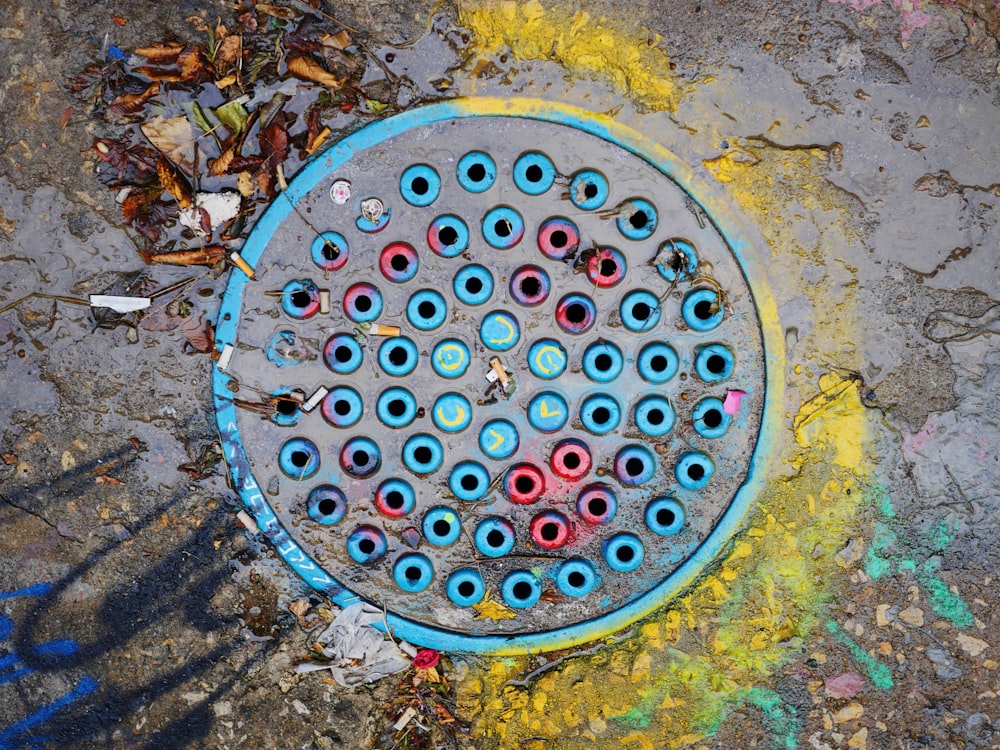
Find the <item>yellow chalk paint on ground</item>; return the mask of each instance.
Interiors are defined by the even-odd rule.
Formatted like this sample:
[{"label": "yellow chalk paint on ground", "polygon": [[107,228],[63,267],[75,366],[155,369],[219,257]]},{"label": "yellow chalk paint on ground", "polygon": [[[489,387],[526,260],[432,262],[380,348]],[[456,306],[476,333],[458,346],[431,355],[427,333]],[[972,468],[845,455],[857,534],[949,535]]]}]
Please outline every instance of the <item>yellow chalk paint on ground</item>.
[{"label": "yellow chalk paint on ground", "polygon": [[[690,592],[635,628],[635,637],[592,654],[568,661],[527,687],[506,685],[537,666],[529,657],[494,661],[473,680],[459,684],[463,707],[483,748],[517,748],[522,738],[544,736],[550,748],[571,749],[598,746],[649,747],[684,747],[697,741],[726,714],[728,697],[766,681],[796,651],[794,643],[808,635],[832,591],[838,571],[834,555],[842,548],[861,493],[847,491],[857,487],[867,466],[856,462],[868,433],[867,413],[859,399],[857,383],[831,374],[822,378],[826,394],[807,403],[794,421],[803,426],[794,435],[802,467],[797,476],[771,483],[761,495],[754,528],[760,533],[739,535],[721,567],[737,575],[708,574]],[[807,507],[806,495],[814,497],[813,511]]]},{"label": "yellow chalk paint on ground", "polygon": [[650,42],[650,34],[641,35],[635,26],[629,27],[624,20],[592,17],[587,11],[567,5],[547,7],[537,0],[525,2],[486,0],[482,2],[459,2],[459,23],[471,32],[473,45],[481,55],[490,56],[505,52],[520,60],[548,60],[559,64],[575,77],[604,80],[646,110],[672,110],[680,93],[670,73],[670,64],[666,53]]}]

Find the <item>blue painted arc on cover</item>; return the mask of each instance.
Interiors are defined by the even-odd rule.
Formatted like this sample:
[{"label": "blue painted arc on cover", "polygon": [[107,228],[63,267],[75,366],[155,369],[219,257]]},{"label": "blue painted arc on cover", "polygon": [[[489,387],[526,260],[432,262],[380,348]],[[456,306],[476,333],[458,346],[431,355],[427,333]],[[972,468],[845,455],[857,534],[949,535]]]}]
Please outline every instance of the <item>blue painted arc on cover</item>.
[{"label": "blue painted arc on cover", "polygon": [[[328,148],[306,166],[264,212],[241,251],[242,258],[253,268],[258,264],[272,237],[300,200],[332,172],[366,150],[409,129],[449,120],[484,116],[521,117],[565,125],[590,134],[627,150],[673,180],[704,212],[707,219],[725,241],[746,278],[753,281],[755,307],[773,316],[775,306],[766,283],[767,273],[725,202],[710,192],[703,177],[653,141],[610,118],[571,106],[535,99],[509,99],[478,97],[429,104],[369,125]],[[647,615],[692,583],[724,548],[740,526],[763,480],[781,420],[784,356],[784,345],[779,334],[762,326],[766,388],[760,434],[748,465],[747,479],[707,537],[674,572],[649,591],[617,609],[584,622],[549,631],[479,636],[448,632],[388,612],[385,622],[398,638],[448,651],[502,655],[533,653],[565,648],[591,641],[626,626]],[[332,577],[298,545],[278,521],[252,473],[240,437],[235,406],[228,384],[232,378],[212,363],[212,379],[216,416],[231,477],[250,513],[281,556],[311,586],[344,607],[360,598]],[[227,345],[235,345],[244,290],[251,279],[238,270],[233,270],[220,308],[215,345],[219,353]],[[701,192],[700,200],[688,187],[696,184]]]}]

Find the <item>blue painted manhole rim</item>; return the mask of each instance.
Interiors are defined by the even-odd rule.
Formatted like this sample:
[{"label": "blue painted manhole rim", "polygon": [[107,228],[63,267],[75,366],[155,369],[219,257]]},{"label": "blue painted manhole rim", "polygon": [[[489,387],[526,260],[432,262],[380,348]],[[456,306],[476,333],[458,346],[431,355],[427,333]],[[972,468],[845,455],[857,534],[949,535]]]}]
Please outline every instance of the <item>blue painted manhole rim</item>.
[{"label": "blue painted manhole rim", "polygon": [[[769,292],[763,267],[727,207],[694,172],[658,144],[609,119],[578,108],[534,100],[476,98],[455,100],[424,106],[371,125],[345,138],[309,163],[264,213],[241,252],[249,266],[256,268],[284,222],[300,209],[296,207],[315,189],[326,184],[344,166],[363,153],[415,128],[479,117],[514,118],[569,127],[627,151],[670,180],[700,206],[734,260],[745,284],[752,290],[751,304],[759,322],[762,378],[757,396],[762,401],[758,434],[746,462],[745,479],[704,537],[664,579],[616,608],[562,627],[524,632],[477,634],[429,623],[388,610],[387,622],[397,637],[448,651],[502,654],[554,650],[593,640],[626,626],[656,609],[691,583],[726,546],[738,528],[762,482],[780,422],[783,384],[783,349],[774,302]],[[213,387],[218,424],[233,483],[257,524],[279,553],[305,582],[343,607],[362,598],[323,569],[282,522],[254,474],[260,463],[247,455],[231,388],[233,376],[216,365],[213,369]],[[235,271],[224,296],[217,327],[216,348],[221,354],[227,346],[237,346],[241,312],[248,285],[258,283]],[[507,599],[515,608],[535,602],[534,579],[524,600]],[[441,570],[435,581],[443,586],[451,571]],[[422,480],[409,474],[404,478],[416,487]],[[506,576],[512,598],[519,589]],[[515,176],[518,181],[531,178],[524,169]],[[615,565],[627,568],[631,563],[616,559]],[[549,173],[543,170],[541,184],[548,183]],[[623,413],[631,410],[631,403],[622,403]],[[459,268],[467,264],[463,258],[455,258]],[[631,242],[627,234],[620,244]],[[377,248],[372,257],[377,267]]]}]

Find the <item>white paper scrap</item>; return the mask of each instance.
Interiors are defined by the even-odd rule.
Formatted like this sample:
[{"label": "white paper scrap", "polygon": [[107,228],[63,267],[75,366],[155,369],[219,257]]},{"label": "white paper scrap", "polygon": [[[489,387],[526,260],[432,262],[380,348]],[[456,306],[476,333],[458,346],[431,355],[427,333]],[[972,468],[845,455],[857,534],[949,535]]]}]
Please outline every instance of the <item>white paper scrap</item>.
[{"label": "white paper scrap", "polygon": [[126,313],[145,309],[149,307],[152,299],[144,297],[136,297],[105,295],[90,295],[90,305],[93,307],[106,307],[120,313]]}]

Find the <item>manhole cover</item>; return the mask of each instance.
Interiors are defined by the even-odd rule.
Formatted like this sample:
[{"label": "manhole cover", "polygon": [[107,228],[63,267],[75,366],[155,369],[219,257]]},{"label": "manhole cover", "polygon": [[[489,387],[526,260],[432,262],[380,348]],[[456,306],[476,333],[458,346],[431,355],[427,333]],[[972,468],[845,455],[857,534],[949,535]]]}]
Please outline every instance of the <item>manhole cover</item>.
[{"label": "manhole cover", "polygon": [[346,138],[306,167],[259,221],[242,252],[256,278],[235,271],[223,301],[216,339],[223,360],[213,374],[218,421],[235,486],[276,549],[307,583],[344,605],[363,598],[384,609],[396,636],[451,651],[512,652],[560,648],[602,636],[646,614],[693,579],[727,542],[750,502],[780,397],[769,326],[760,324],[773,308],[745,243],[696,185],[693,175],[665,151],[603,118],[535,101],[466,100],[427,106],[372,125]]}]

